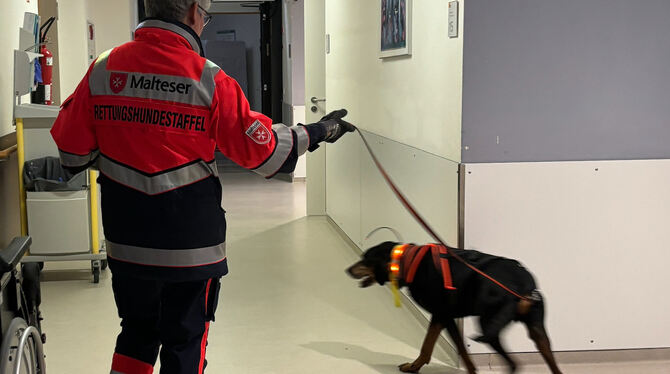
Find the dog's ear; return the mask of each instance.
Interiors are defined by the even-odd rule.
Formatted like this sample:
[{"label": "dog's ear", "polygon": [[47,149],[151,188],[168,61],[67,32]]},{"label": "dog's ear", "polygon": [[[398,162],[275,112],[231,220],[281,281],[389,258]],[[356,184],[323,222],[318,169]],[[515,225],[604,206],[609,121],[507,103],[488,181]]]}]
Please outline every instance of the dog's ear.
[{"label": "dog's ear", "polygon": [[346,271],[352,278],[359,279],[370,274],[371,273],[371,269],[367,266],[365,265],[363,261],[359,261],[348,268]]},{"label": "dog's ear", "polygon": [[375,281],[375,275],[374,268],[368,264],[367,265],[365,259],[356,263],[349,267],[346,271],[352,278],[361,280],[360,285],[361,288],[365,288],[371,286]]}]

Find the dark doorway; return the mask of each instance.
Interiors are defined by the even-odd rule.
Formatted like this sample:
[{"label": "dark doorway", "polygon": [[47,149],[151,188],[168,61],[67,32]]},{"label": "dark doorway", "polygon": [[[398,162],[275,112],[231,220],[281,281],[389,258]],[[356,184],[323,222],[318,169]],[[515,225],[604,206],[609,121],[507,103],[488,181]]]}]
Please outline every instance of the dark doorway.
[{"label": "dark doorway", "polygon": [[263,113],[271,117],[274,123],[283,122],[282,112],[283,102],[282,47],[282,5],[280,0],[274,1],[261,4],[259,8],[261,12],[261,43],[265,46],[264,57],[262,61],[263,93]]}]

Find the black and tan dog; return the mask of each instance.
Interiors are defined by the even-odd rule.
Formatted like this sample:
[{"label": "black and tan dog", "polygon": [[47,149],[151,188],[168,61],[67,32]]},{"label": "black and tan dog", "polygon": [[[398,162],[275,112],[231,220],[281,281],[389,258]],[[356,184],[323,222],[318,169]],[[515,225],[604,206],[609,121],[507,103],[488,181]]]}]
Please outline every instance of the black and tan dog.
[{"label": "black and tan dog", "polygon": [[[397,279],[400,287],[408,286],[413,299],[432,315],[430,326],[417,359],[413,362],[399,365],[402,372],[418,372],[421,367],[430,362],[433,349],[441,331],[446,328],[466,366],[468,373],[473,374],[477,371],[467,352],[463,339],[454,319],[469,316],[478,316],[482,334],[476,340],[488,344],[506,360],[512,374],[517,366],[501,345],[499,335],[502,329],[512,321],[520,321],[526,325],[529,336],[534,342],[553,374],[561,374],[554,358],[544,324],[544,302],[531,274],[515,260],[490,255],[472,250],[446,249],[434,245],[425,247],[401,245],[393,242],[385,242],[367,250],[360,261],[346,269],[353,278],[361,280],[360,287],[367,287],[375,283],[383,285],[394,275]],[[454,259],[449,253],[453,252],[525,298],[519,299]]]}]

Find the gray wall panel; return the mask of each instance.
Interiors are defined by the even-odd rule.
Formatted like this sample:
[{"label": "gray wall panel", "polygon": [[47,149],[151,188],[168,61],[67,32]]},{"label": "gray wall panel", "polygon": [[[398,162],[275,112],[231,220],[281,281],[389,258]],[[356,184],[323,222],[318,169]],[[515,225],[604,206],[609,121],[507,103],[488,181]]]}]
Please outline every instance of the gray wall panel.
[{"label": "gray wall panel", "polygon": [[666,0],[467,0],[464,16],[463,141],[462,162],[562,161],[573,160],[670,158],[670,1]]},{"label": "gray wall panel", "polygon": [[[202,36],[203,41],[210,40],[217,40],[217,32],[232,30],[236,31],[236,40],[245,42],[247,50],[246,62],[247,66],[248,92],[247,97],[252,110],[260,111],[261,107],[261,76],[260,13],[254,13],[252,14],[214,14],[211,22],[204,30]],[[206,56],[212,51],[205,46]]]}]

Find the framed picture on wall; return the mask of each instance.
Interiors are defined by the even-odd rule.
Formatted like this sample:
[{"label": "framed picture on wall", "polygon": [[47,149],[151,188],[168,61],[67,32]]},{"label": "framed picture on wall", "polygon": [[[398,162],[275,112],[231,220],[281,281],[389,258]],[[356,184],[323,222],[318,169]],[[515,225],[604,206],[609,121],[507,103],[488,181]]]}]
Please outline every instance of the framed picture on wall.
[{"label": "framed picture on wall", "polygon": [[381,6],[379,31],[380,29],[380,48],[379,57],[384,58],[398,56],[411,55],[412,4],[412,0],[380,0]]}]

